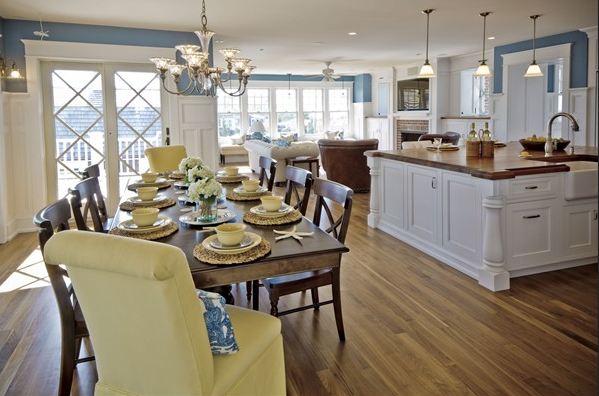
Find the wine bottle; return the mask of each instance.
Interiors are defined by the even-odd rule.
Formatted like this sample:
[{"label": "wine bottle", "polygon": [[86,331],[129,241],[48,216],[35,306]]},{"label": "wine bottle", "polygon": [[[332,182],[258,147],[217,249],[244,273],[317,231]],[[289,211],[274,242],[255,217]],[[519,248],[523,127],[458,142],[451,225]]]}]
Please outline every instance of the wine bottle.
[{"label": "wine bottle", "polygon": [[471,129],[468,135],[467,141],[478,141],[479,139],[478,135],[475,128],[475,122],[471,123]]},{"label": "wine bottle", "polygon": [[482,140],[485,141],[491,141],[492,139],[491,133],[489,129],[488,128],[488,122],[485,122],[484,125],[484,129],[482,135]]}]

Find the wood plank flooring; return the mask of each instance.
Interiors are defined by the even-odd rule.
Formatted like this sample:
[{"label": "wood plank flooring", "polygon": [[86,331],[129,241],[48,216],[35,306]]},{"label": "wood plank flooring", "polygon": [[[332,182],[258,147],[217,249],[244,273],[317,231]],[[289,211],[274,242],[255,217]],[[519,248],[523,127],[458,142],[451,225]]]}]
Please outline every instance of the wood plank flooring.
[{"label": "wood plank flooring", "polygon": [[[482,288],[472,279],[446,266],[382,232],[367,228],[368,194],[357,194],[347,242],[351,252],[344,257],[342,267],[342,298],[347,341],[343,344],[338,341],[331,305],[324,307],[319,312],[307,311],[283,317],[288,394],[295,395],[592,395],[597,393],[596,373],[597,343],[596,315],[597,270],[596,265],[513,279],[511,291],[494,293]],[[25,234],[0,247],[0,394],[23,395],[54,395],[57,387],[60,346],[58,315],[51,289],[43,280],[44,274],[34,234]],[[79,364],[73,387],[73,395],[91,395],[96,378],[94,363]],[[282,298],[280,308],[285,309],[310,298],[310,293]],[[244,286],[233,287],[237,305],[248,306]],[[261,290],[261,309],[268,313],[267,294]],[[328,298],[329,291],[324,288],[321,299]]]}]

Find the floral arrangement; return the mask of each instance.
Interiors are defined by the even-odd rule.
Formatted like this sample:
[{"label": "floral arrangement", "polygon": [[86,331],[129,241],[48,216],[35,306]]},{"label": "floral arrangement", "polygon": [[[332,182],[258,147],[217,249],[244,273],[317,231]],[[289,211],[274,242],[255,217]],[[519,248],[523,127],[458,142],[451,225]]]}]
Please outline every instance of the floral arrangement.
[{"label": "floral arrangement", "polygon": [[191,169],[200,166],[198,167],[203,167],[203,162],[200,158],[196,157],[187,157],[183,159],[182,159],[179,165],[179,171],[187,176],[187,172]]},{"label": "floral arrangement", "polygon": [[213,178],[215,177],[210,177],[208,178],[204,178],[190,184],[187,194],[190,200],[194,202],[199,202],[205,200],[209,200],[217,197],[221,194],[222,190],[222,185]]},{"label": "floral arrangement", "polygon": [[193,183],[203,179],[215,178],[215,173],[209,168],[202,165],[199,165],[188,170],[186,175],[186,179],[188,183]]}]

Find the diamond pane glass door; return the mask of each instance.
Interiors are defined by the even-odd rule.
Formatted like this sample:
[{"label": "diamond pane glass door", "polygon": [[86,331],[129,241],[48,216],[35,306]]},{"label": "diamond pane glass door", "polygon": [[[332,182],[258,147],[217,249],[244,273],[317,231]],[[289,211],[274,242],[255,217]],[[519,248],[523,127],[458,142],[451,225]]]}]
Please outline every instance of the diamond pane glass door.
[{"label": "diamond pane glass door", "polygon": [[161,146],[162,142],[161,113],[160,83],[158,75],[154,72],[124,71],[117,71],[114,75],[116,102],[119,163],[119,191],[122,191],[129,179],[146,171],[149,167],[144,152],[147,147]]},{"label": "diamond pane glass door", "polygon": [[[55,133],[56,187],[57,198],[63,197],[68,193],[68,189],[79,181],[83,170],[88,166],[93,164],[102,163],[105,159],[104,155],[105,151],[104,107],[102,77],[98,71],[90,70],[60,70],[56,69],[51,72],[51,93],[53,102],[52,115],[52,122]],[[106,181],[101,179],[102,186],[105,192]]]}]

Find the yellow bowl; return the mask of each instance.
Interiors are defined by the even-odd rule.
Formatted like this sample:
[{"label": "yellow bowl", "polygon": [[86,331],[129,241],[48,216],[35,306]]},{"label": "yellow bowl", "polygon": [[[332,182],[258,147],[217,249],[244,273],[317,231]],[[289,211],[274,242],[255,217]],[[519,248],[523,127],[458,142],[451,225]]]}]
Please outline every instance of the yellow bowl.
[{"label": "yellow bowl", "polygon": [[264,196],[260,198],[262,203],[263,208],[267,211],[271,211],[273,212],[278,210],[282,207],[283,197],[279,196]]},{"label": "yellow bowl", "polygon": [[220,241],[222,245],[231,246],[240,244],[243,239],[245,235],[245,224],[237,223],[226,223],[220,225],[215,228],[218,240]]},{"label": "yellow bowl", "polygon": [[157,178],[158,178],[158,174],[153,172],[146,172],[141,175],[143,182],[148,183],[152,183],[156,182]]},{"label": "yellow bowl", "polygon": [[152,225],[157,219],[159,211],[159,209],[155,208],[139,208],[132,211],[131,214],[133,221],[136,225],[141,227],[148,226]]},{"label": "yellow bowl", "polygon": [[243,180],[242,183],[244,190],[248,192],[254,192],[258,189],[259,185],[259,181],[254,179],[251,179],[247,180]]},{"label": "yellow bowl", "polygon": [[151,201],[157,195],[158,189],[157,187],[138,187],[136,190],[137,193],[139,198],[143,201]]},{"label": "yellow bowl", "polygon": [[227,176],[237,176],[239,172],[239,167],[235,166],[227,166],[223,168]]}]

